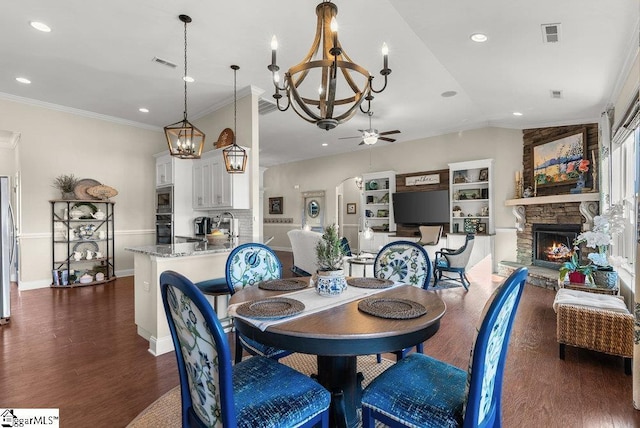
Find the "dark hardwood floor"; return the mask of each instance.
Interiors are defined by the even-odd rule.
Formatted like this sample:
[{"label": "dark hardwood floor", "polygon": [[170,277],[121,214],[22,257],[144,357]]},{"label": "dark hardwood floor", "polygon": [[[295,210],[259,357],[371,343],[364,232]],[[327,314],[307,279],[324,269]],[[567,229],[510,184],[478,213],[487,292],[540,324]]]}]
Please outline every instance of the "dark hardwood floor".
[{"label": "dark hardwood floor", "polygon": [[[12,316],[10,324],[0,327],[0,408],[60,408],[61,427],[123,427],[148,405],[179,382],[173,353],[155,357],[147,352],[148,342],[137,335],[134,321],[133,278],[127,277],[110,284],[72,289],[46,289],[18,292],[16,286],[12,291]],[[622,359],[575,348],[568,348],[565,361],[559,360],[555,331],[555,314],[552,309],[553,291],[527,285],[519,308],[505,371],[503,397],[503,426],[509,427],[640,427],[640,414],[632,406],[632,377],[624,375]],[[444,361],[466,369],[476,324],[485,301],[501,279],[490,274],[489,264],[484,262],[470,273],[472,284],[469,293],[460,288],[436,291],[447,304],[447,312],[442,321],[440,331],[425,344],[425,352]],[[279,252],[288,277],[292,253]]]}]

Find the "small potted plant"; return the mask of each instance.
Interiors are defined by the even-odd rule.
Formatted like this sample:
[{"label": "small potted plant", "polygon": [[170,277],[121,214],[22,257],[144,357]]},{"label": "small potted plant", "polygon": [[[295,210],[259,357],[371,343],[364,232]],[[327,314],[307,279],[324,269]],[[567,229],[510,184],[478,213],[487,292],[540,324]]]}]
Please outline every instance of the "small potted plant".
[{"label": "small potted plant", "polygon": [[61,198],[65,200],[74,199],[75,197],[74,190],[79,180],[72,174],[66,174],[58,176],[54,180],[53,187],[57,188],[61,193]]},{"label": "small potted plant", "polygon": [[316,289],[320,295],[327,296],[334,296],[343,292],[347,286],[343,268],[344,251],[337,231],[337,227],[335,224],[326,228],[321,240],[315,246],[318,266],[316,277]]},{"label": "small potted plant", "polygon": [[559,278],[561,282],[565,282],[568,275],[569,283],[593,283],[593,277],[594,267],[592,264],[584,265],[580,265],[577,253],[574,250],[570,260],[563,263],[559,270]]}]

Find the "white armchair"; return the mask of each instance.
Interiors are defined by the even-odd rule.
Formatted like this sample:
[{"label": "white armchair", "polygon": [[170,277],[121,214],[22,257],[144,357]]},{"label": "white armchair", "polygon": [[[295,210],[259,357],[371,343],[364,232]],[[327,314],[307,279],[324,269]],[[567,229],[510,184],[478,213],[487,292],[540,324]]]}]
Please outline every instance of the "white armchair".
[{"label": "white armchair", "polygon": [[291,269],[297,276],[311,276],[317,269],[317,258],[315,249],[316,245],[322,238],[322,234],[317,232],[298,229],[289,230],[287,234],[290,240],[293,256],[293,265]]}]

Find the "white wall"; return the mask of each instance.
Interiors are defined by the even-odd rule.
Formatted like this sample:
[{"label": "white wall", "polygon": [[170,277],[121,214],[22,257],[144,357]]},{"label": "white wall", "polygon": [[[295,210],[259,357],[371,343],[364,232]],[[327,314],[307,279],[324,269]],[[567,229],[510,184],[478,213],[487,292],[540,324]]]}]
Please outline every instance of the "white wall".
[{"label": "white wall", "polygon": [[60,194],[52,185],[54,178],[62,174],[73,174],[80,178],[93,178],[118,190],[119,194],[115,198],[115,217],[116,271],[133,270],[133,259],[130,253],[122,251],[125,246],[147,245],[154,242],[154,187],[155,161],[152,155],[165,149],[166,145],[162,131],[142,128],[78,115],[14,101],[0,100],[0,129],[22,133],[18,145],[19,157],[16,167],[21,175],[21,218],[22,232],[20,238],[20,287],[24,289],[49,286],[51,266],[51,218],[49,200],[59,198]]},{"label": "white wall", "polygon": [[504,200],[512,198],[515,190],[514,178],[515,172],[522,169],[523,144],[521,130],[495,128],[483,128],[401,143],[397,142],[386,146],[376,145],[371,150],[371,166],[368,147],[346,154],[285,164],[270,168],[264,174],[265,202],[269,197],[284,196],[284,217],[293,217],[293,224],[264,224],[265,235],[275,235],[273,245],[281,248],[290,247],[286,234],[289,229],[299,227],[301,222],[301,192],[316,190],[325,190],[327,203],[325,225],[336,222],[335,189],[344,179],[369,172],[392,170],[399,174],[449,168],[447,163],[478,159],[495,158],[495,228],[505,229],[501,232],[501,237],[509,247],[515,249],[515,221],[510,209],[504,206]]}]

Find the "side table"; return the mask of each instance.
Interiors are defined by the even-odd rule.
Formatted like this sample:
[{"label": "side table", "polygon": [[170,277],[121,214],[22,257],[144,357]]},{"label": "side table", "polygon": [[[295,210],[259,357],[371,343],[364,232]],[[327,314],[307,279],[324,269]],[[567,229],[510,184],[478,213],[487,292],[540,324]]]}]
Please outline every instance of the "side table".
[{"label": "side table", "polygon": [[[355,257],[347,260],[349,264],[349,276],[352,276],[352,268],[353,264],[359,265],[363,266],[363,277],[367,276],[366,272],[367,266],[373,266],[374,264],[375,259],[373,258],[363,258]],[[373,275],[373,270],[372,272],[372,277]]]}]

